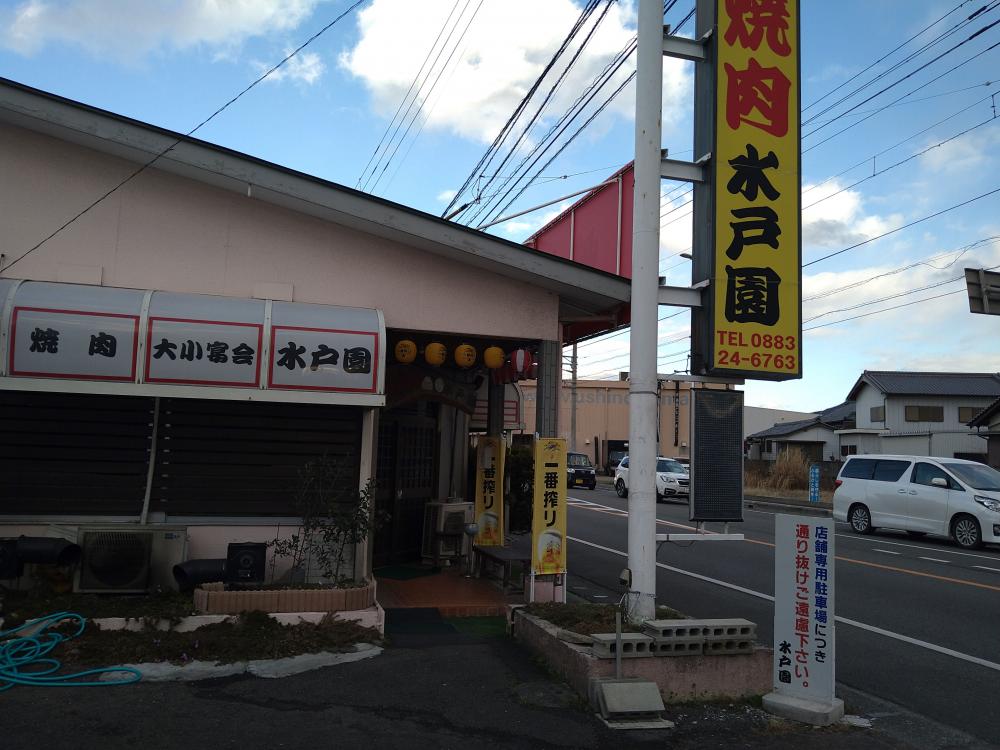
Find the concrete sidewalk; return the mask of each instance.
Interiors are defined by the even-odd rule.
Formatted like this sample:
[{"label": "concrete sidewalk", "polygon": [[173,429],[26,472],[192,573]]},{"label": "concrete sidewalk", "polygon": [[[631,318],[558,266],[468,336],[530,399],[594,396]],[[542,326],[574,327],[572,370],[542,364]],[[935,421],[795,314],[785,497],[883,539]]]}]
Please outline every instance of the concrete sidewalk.
[{"label": "concrete sidewalk", "polygon": [[615,731],[606,728],[567,686],[549,677],[500,627],[502,620],[443,620],[434,610],[411,610],[402,618],[392,609],[388,612],[389,647],[378,657],[276,680],[245,676],[187,684],[141,684],[110,688],[16,688],[0,695],[4,749],[27,750],[89,747],[114,748],[278,748],[282,747],[395,748],[602,748],[616,746],[690,748],[723,747],[826,750],[837,748],[909,749],[923,747],[893,738],[878,730],[839,726],[819,730],[772,719],[758,709],[743,705],[718,704],[669,706],[667,714],[678,726],[665,732]]}]

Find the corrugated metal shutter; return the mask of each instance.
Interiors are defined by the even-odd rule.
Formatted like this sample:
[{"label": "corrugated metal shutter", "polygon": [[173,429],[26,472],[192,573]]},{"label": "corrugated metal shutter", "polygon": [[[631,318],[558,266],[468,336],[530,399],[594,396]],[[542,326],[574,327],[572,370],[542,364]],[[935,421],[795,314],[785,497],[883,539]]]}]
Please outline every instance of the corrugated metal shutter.
[{"label": "corrugated metal shutter", "polygon": [[152,425],[153,398],[139,397],[0,391],[0,514],[139,515],[145,490]]},{"label": "corrugated metal shutter", "polygon": [[360,470],[361,408],[341,406],[163,398],[160,407],[160,425],[150,511],[173,515],[255,516],[294,515],[294,501],[302,467],[309,461],[325,455],[343,462],[347,477],[356,488]]}]

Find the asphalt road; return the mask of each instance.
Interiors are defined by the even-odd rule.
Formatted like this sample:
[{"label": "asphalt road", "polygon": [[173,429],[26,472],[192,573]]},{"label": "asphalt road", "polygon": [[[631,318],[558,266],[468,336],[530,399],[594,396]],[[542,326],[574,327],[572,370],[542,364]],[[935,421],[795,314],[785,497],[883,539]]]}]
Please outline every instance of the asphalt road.
[{"label": "asphalt road", "polygon": [[[977,552],[964,552],[942,537],[913,539],[901,532],[879,532],[871,536],[855,536],[845,524],[836,524],[837,684],[873,695],[990,743],[1000,743],[1000,689],[1000,546],[989,546]],[[757,623],[760,642],[772,644],[774,576],[774,513],[788,511],[759,507],[745,510],[745,521],[729,528],[746,536],[743,542],[666,543],[658,553],[657,600],[694,617],[744,617]],[[595,490],[570,490],[569,541],[569,589],[574,595],[597,602],[615,602],[622,593],[617,578],[627,561],[627,501],[618,498],[612,490],[600,486]],[[658,533],[690,530],[686,502],[658,505]],[[708,524],[710,530],[721,531],[721,524]]]}]

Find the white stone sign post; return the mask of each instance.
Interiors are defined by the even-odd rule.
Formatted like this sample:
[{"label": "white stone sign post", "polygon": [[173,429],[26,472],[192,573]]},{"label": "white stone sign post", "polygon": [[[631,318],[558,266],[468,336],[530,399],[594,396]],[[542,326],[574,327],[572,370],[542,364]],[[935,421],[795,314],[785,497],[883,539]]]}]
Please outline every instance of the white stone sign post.
[{"label": "white stone sign post", "polygon": [[776,515],[775,520],[774,690],[762,699],[765,710],[782,717],[822,726],[836,722],[845,715],[843,701],[835,697],[835,617],[834,596],[835,582],[834,523],[832,519],[810,516]]}]

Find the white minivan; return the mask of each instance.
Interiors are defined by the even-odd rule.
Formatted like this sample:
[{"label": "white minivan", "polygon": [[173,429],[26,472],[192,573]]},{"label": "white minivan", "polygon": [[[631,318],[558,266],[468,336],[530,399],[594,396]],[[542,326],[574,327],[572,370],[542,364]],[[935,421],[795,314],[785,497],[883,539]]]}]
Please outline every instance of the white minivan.
[{"label": "white minivan", "polygon": [[978,548],[985,542],[1000,543],[1000,472],[980,463],[958,459],[934,457],[886,455],[860,455],[849,458],[838,475],[833,502],[835,520],[849,523],[855,533],[868,534],[880,527],[904,530],[914,536],[934,534],[951,536],[959,546],[968,549]]}]

